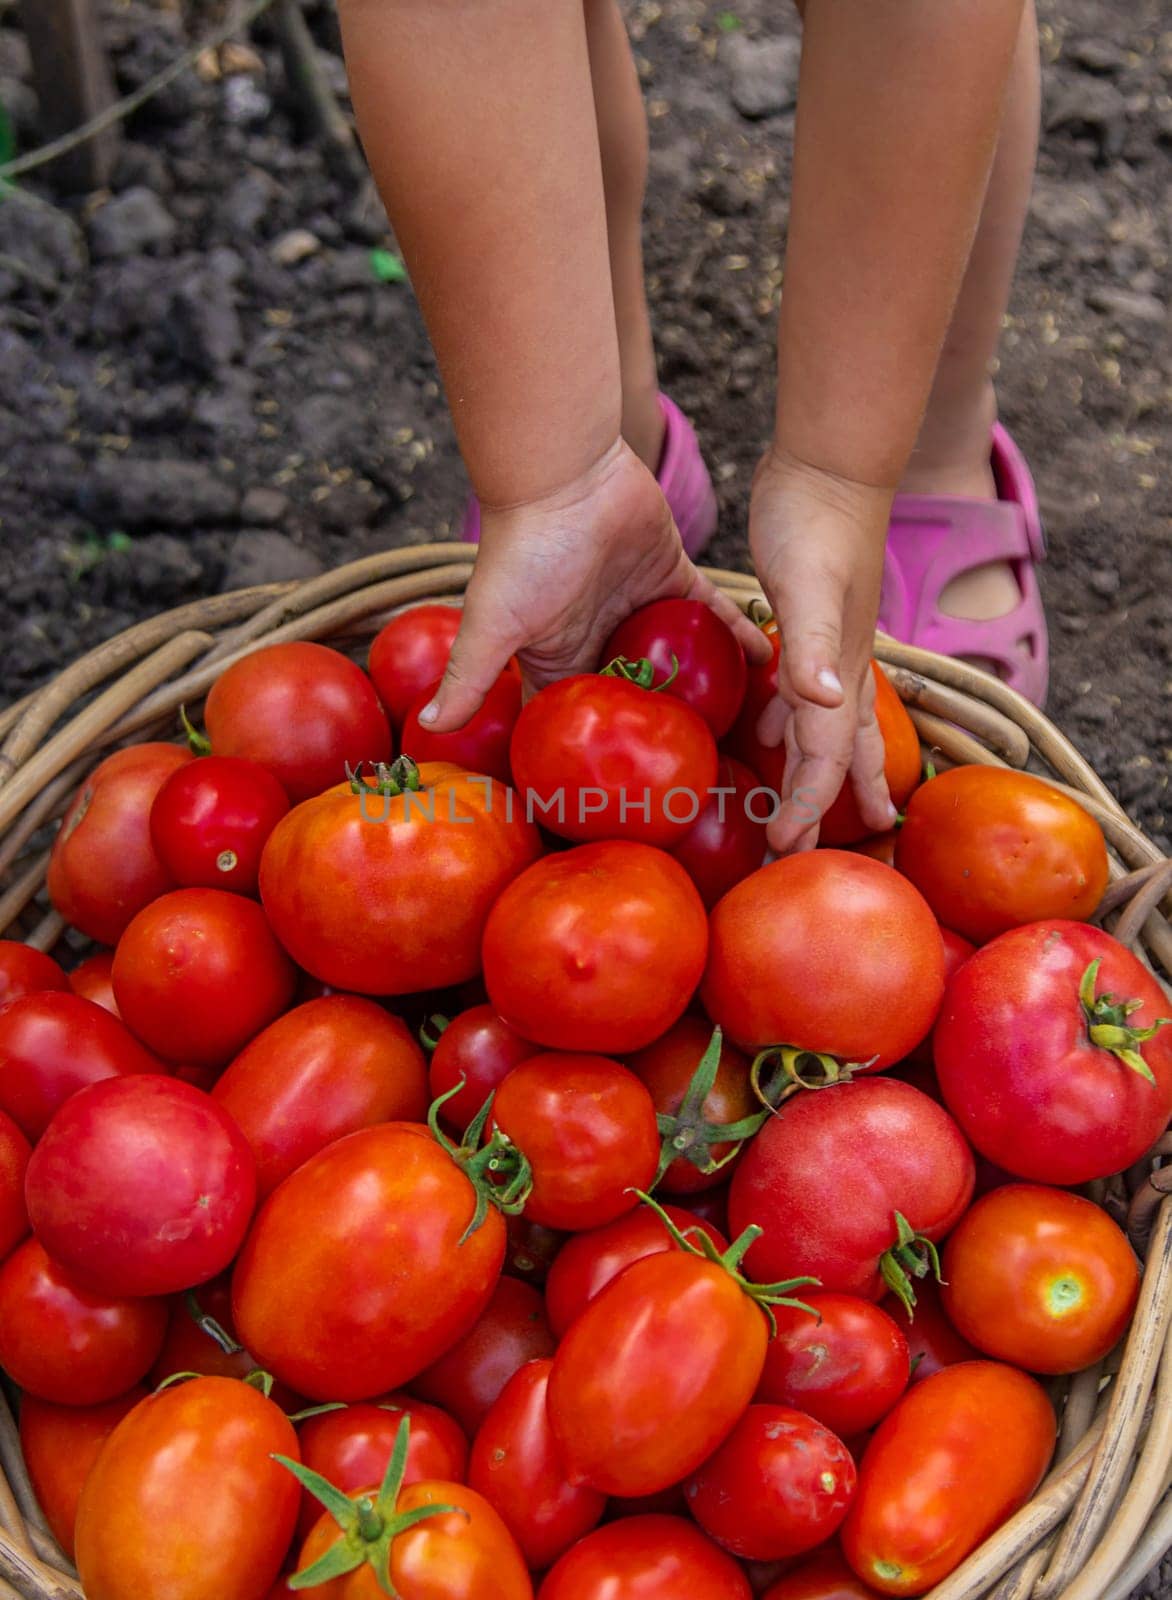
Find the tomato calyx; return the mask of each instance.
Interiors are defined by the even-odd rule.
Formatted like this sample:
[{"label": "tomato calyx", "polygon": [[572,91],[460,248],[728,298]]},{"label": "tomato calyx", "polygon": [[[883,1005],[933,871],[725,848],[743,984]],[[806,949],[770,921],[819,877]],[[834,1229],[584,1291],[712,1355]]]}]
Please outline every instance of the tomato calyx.
[{"label": "tomato calyx", "polygon": [[1128,1018],[1144,1004],[1140,999],[1120,1000],[1110,993],[1094,994],[1102,958],[1096,958],[1087,967],[1080,982],[1079,997],[1090,1043],[1109,1052],[1155,1087],[1155,1076],[1142,1055],[1140,1047],[1149,1040],[1163,1027],[1172,1023],[1172,1018],[1161,1017],[1148,1027],[1136,1028],[1129,1025]]},{"label": "tomato calyx", "polygon": [[[770,1113],[764,1110],[731,1123],[719,1124],[708,1121],[704,1114],[705,1103],[714,1086],[719,1066],[723,1040],[722,1029],[716,1027],[689,1083],[683,1099],[675,1113],[657,1113],[657,1126],[662,1139],[660,1159],[651,1187],[655,1188],[675,1160],[685,1159],[705,1175],[715,1173],[735,1159],[743,1142],[757,1133]],[[712,1155],[712,1146],[727,1143],[733,1147],[719,1159]]]},{"label": "tomato calyx", "polygon": [[600,670],[599,675],[617,678],[652,692],[659,692],[669,687],[678,675],[679,669],[678,657],[672,652],[672,671],[659,685],[654,682],[655,667],[647,657],[635,660],[619,655]]},{"label": "tomato calyx", "polygon": [[925,1235],[914,1230],[902,1213],[896,1210],[893,1214],[896,1227],[896,1240],[880,1258],[879,1269],[884,1283],[900,1300],[911,1320],[916,1302],[913,1280],[926,1278],[931,1274],[939,1284],[943,1282],[938,1251],[935,1244]]},{"label": "tomato calyx", "polygon": [[469,1517],[462,1507],[444,1504],[421,1506],[401,1513],[395,1510],[406,1468],[411,1420],[405,1415],[397,1432],[394,1448],[378,1494],[363,1493],[353,1500],[320,1474],[280,1454],[271,1457],[285,1467],[325,1508],[339,1525],[341,1537],[316,1561],[287,1580],[291,1590],[309,1588],[343,1576],[368,1563],[381,1590],[394,1600],[399,1598],[391,1579],[390,1564],[393,1541],[410,1527],[435,1516],[453,1514]]},{"label": "tomato calyx", "polygon": [[211,754],[212,746],[210,739],[196,728],[189,718],[185,706],[181,705],[179,709],[180,722],[188,745],[194,755],[199,756],[205,756]]},{"label": "tomato calyx", "polygon": [[437,1013],[427,1016],[418,1028],[418,1036],[421,1046],[428,1055],[432,1054],[436,1048],[443,1033],[450,1024],[450,1019],[442,1014]]},{"label": "tomato calyx", "polygon": [[495,1096],[491,1093],[467,1129],[459,1146],[442,1131],[438,1118],[441,1107],[465,1088],[466,1080],[462,1074],[457,1084],[433,1101],[428,1112],[428,1126],[436,1140],[469,1180],[476,1194],[476,1205],[472,1219],[459,1240],[461,1246],[482,1225],[491,1204],[508,1217],[522,1213],[533,1186],[532,1168],[526,1156],[501,1129],[495,1127],[487,1143],[482,1141]]},{"label": "tomato calyx", "polygon": [[421,787],[421,778],[418,765],[409,755],[402,754],[389,763],[381,762],[373,763],[374,781],[370,782],[363,775],[363,763],[356,769],[346,762],[345,771],[353,793],[390,798],[398,797],[405,792],[418,792]]},{"label": "tomato calyx", "polygon": [[830,1054],[784,1045],[770,1045],[758,1052],[750,1065],[750,1082],[753,1092],[768,1112],[775,1112],[785,1100],[802,1090],[815,1090],[849,1082],[854,1072],[871,1063],[843,1063]]},{"label": "tomato calyx", "polygon": [[635,1189],[634,1194],[655,1212],[680,1250],[724,1269],[743,1292],[758,1305],[767,1319],[771,1338],[777,1331],[772,1306],[779,1305],[802,1310],[817,1318],[818,1312],[806,1302],[792,1296],[792,1291],[804,1287],[821,1287],[821,1280],[812,1276],[802,1276],[769,1284],[757,1284],[746,1278],[740,1269],[745,1255],[764,1230],[752,1223],[722,1253],[707,1231],[697,1226],[680,1230],[663,1209],[648,1193]]}]

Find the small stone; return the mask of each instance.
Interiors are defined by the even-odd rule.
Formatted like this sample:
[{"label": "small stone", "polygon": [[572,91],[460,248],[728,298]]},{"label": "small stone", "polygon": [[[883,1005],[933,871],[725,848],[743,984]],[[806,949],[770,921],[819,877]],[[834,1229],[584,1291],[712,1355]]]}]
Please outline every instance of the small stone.
[{"label": "small stone", "polygon": [[292,416],[293,430],[300,444],[317,458],[330,458],[341,444],[350,439],[359,431],[361,415],[353,399],[330,393],[318,393],[309,396],[294,409]]},{"label": "small stone", "polygon": [[352,481],[331,489],[328,495],[313,505],[313,513],[322,526],[334,532],[347,533],[355,529],[369,527],[384,508],[384,498],[369,484]]},{"label": "small stone", "polygon": [[1118,155],[1122,147],[1125,132],[1127,112],[1125,97],[1115,85],[1105,80],[1084,77],[1059,91],[1045,119],[1047,132],[1066,131],[1076,135],[1089,133],[1098,140],[1101,157],[1105,159]]},{"label": "small stone", "polygon": [[697,197],[705,208],[719,217],[730,217],[743,214],[751,208],[751,198],[743,183],[734,175],[718,171],[709,182],[698,189]]},{"label": "small stone", "polygon": [[130,587],[162,603],[174,603],[203,588],[203,569],[184,541],[170,534],[157,533],[135,538],[126,549],[114,551],[101,562],[99,572],[113,597]]},{"label": "small stone", "polygon": [[222,85],[225,119],[234,126],[247,127],[258,125],[269,120],[273,110],[272,98],[260,87],[252,76],[241,74],[225,78]]},{"label": "small stone", "polygon": [[125,258],[169,243],[176,232],[176,223],[153,191],[136,185],[111,199],[95,213],[90,223],[90,241],[95,256],[108,259]]},{"label": "small stone", "polygon": [[243,333],[236,307],[236,298],[232,289],[219,274],[207,270],[189,275],[176,289],[171,306],[170,331],[179,354],[190,365],[210,376],[235,360],[243,349]]},{"label": "small stone", "polygon": [[71,217],[57,208],[31,199],[18,189],[10,189],[0,204],[0,250],[25,264],[35,274],[54,283],[77,278],[85,270],[86,256],[82,233]]},{"label": "small stone", "polygon": [[97,460],[76,489],[76,507],[97,524],[116,528],[152,525],[159,527],[191,527],[202,523],[231,522],[239,501],[234,487],[220,479],[208,465],[174,459],[142,460]]},{"label": "small stone", "polygon": [[270,255],[277,264],[286,267],[295,265],[315,254],[321,249],[321,241],[316,235],[307,229],[293,229],[283,234],[275,240],[270,249]]},{"label": "small stone", "polygon": [[1087,293],[1087,302],[1095,309],[1114,316],[1121,320],[1166,325],[1168,318],[1168,307],[1154,295],[1127,289],[1108,286],[1094,286]]},{"label": "small stone", "polygon": [[228,439],[234,445],[240,441],[254,439],[258,430],[250,395],[228,386],[202,392],[191,411],[192,421],[216,440]]},{"label": "small stone", "polygon": [[1112,75],[1126,70],[1128,64],[1126,54],[1122,49],[1103,40],[1091,38],[1076,42],[1065,52],[1073,62],[1088,72],[1104,75]]},{"label": "small stone", "polygon": [[168,194],[173,186],[166,160],[159,150],[140,141],[122,140],[119,147],[111,186],[117,191],[127,191],[136,187],[149,189],[159,194]]},{"label": "small stone", "polygon": [[[230,547],[221,584],[223,591],[275,582],[307,579],[320,575],[324,570],[323,564],[311,552],[296,544],[287,535],[272,529],[255,529],[238,534]],[[262,490],[254,490],[249,493],[266,492]]]},{"label": "small stone", "polygon": [[721,45],[721,55],[731,72],[731,98],[736,109],[746,118],[757,119],[789,110],[796,105],[801,48],[800,40],[792,37],[752,39],[740,33],[725,35]]},{"label": "small stone", "polygon": [[0,30],[0,75],[20,79],[28,79],[32,73],[31,57],[27,43],[22,33],[7,27]]},{"label": "small stone", "polygon": [[246,490],[240,510],[241,520],[247,524],[272,528],[283,521],[288,511],[290,502],[287,496],[280,489],[259,485]]},{"label": "small stone", "polygon": [[1109,568],[1093,569],[1088,580],[1089,586],[1094,593],[1102,598],[1107,599],[1113,598],[1119,592],[1121,581],[1117,570]]},{"label": "small stone", "polygon": [[263,169],[254,167],[246,172],[232,185],[219,209],[219,220],[232,235],[247,237],[258,232],[280,193],[280,185]]}]

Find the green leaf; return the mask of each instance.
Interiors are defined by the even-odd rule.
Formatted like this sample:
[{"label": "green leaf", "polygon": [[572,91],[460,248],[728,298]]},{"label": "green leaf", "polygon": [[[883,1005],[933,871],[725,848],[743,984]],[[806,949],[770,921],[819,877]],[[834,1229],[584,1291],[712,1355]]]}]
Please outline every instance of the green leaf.
[{"label": "green leaf", "polygon": [[11,118],[6,108],[0,102],[0,165],[6,164],[14,157],[16,144],[15,135]]},{"label": "green leaf", "polygon": [[393,252],[379,248],[373,248],[370,253],[370,263],[373,274],[377,281],[384,283],[397,283],[406,281],[407,273],[401,258]]},{"label": "green leaf", "polygon": [[114,531],[107,538],[107,549],[113,552],[124,552],[130,550],[133,546],[133,540],[128,534],[122,531]]},{"label": "green leaf", "polygon": [[730,32],[738,30],[742,27],[742,22],[732,11],[725,11],[717,14],[716,25],[721,32]]}]

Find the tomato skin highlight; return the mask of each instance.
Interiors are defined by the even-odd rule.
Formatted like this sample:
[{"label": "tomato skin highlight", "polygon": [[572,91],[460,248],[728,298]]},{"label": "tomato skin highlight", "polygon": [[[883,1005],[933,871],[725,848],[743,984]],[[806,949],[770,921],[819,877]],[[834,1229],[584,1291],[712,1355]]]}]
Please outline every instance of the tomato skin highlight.
[{"label": "tomato skin highlight", "polygon": [[542,1571],[599,1523],[606,1506],[606,1497],[589,1488],[568,1483],[549,1424],[546,1401],[551,1358],[532,1360],[514,1372],[485,1416],[473,1442],[467,1482],[492,1504],[515,1538],[531,1571]]},{"label": "tomato skin highlight", "polygon": [[501,1277],[485,1310],[469,1330],[437,1361],[412,1380],[412,1391],[451,1414],[470,1437],[476,1432],[507,1382],[526,1362],[552,1356],[556,1344],[547,1320],[543,1297],[535,1287],[512,1278]]},{"label": "tomato skin highlight", "polygon": [[178,886],[215,888],[255,896],[261,851],[273,827],[289,811],[289,799],[277,779],[262,765],[232,756],[206,756],[172,772],[156,796],[150,812],[150,837],[163,866]]},{"label": "tomato skin highlight", "polygon": [[489,1094],[495,1091],[516,1065],[541,1051],[541,1047],[525,1039],[498,1016],[490,1004],[473,1006],[452,1018],[439,1037],[428,1067],[431,1099],[436,1099],[463,1082],[463,1087],[442,1105],[438,1114],[443,1124],[461,1135],[481,1109]]},{"label": "tomato skin highlight", "polygon": [[684,870],[664,852],[629,841],[604,841],[549,855],[511,882],[494,905],[485,926],[483,952],[484,975],[489,997],[499,1015],[523,1036],[552,1049],[615,1055],[645,1047],[661,1036],[683,1013],[703,972],[709,939],[703,904]]},{"label": "tomato skin highlight", "polygon": [[859,1297],[812,1289],[801,1297],[819,1316],[793,1307],[777,1307],[773,1313],[778,1330],[770,1342],[757,1398],[808,1414],[845,1440],[872,1428],[893,1407],[907,1387],[911,1373],[908,1344],[896,1323],[878,1306]]},{"label": "tomato skin highlight", "polygon": [[[723,1267],[677,1249],[635,1261],[589,1304],[566,1333],[555,1355],[548,1396],[550,1422],[571,1482],[585,1484],[607,1494],[637,1497],[670,1487],[698,1467],[725,1438],[753,1396],[763,1367],[769,1332],[764,1314]],[[672,1427],[664,1428],[664,1417],[674,1418]]]},{"label": "tomato skin highlight", "polygon": [[0,939],[0,1008],[23,995],[49,990],[64,991],[70,987],[69,979],[56,960],[17,939]]},{"label": "tomato skin highlight", "polygon": [[491,1122],[524,1151],[532,1166],[533,1186],[524,1214],[534,1223],[561,1230],[576,1231],[606,1224],[638,1204],[636,1190],[647,1190],[654,1179],[661,1149],[655,1107],[647,1089],[636,1075],[606,1057],[582,1054],[546,1053],[530,1057],[512,1070],[495,1094]]},{"label": "tomato skin highlight", "polygon": [[419,768],[420,790],[395,797],[355,792],[345,783],[292,810],[271,835],[261,860],[261,898],[277,937],[302,968],[331,987],[371,995],[410,994],[463,983],[479,974],[484,923],[503,889],[541,854],[540,838],[517,795],[494,780],[465,773],[449,765],[434,762]]},{"label": "tomato skin highlight", "polygon": [[357,996],[329,995],[294,1008],[273,1022],[249,1042],[214,1085],[211,1096],[232,1116],[252,1149],[257,1166],[258,1196],[262,1199],[311,1155],[348,1133],[386,1121],[423,1121],[428,1105],[426,1070],[422,1051],[405,1024],[372,1001]]},{"label": "tomato skin highlight", "polygon": [[702,1528],[723,1548],[745,1560],[772,1561],[806,1553],[833,1536],[845,1517],[855,1491],[857,1470],[845,1444],[830,1430],[801,1411],[772,1404],[750,1404],[722,1444],[690,1478],[685,1490],[689,1509]]},{"label": "tomato skin highlight", "polygon": [[276,1452],[297,1460],[299,1447],[293,1427],[277,1407],[251,1386],[233,1379],[206,1377],[180,1384],[143,1399],[112,1431],[82,1490],[76,1525],[77,1564],[87,1600],[143,1600],[144,1596],[166,1594],[170,1600],[262,1600],[276,1579],[294,1529],[300,1490],[291,1474],[271,1458]]},{"label": "tomato skin highlight", "polygon": [[761,795],[762,786],[755,773],[738,760],[722,755],[719,760],[714,789],[734,790],[731,795],[715,793],[707,800],[693,824],[670,852],[688,872],[708,909],[712,908],[723,895],[764,863],[767,844],[766,831],[769,810]]},{"label": "tomato skin highlight", "polygon": [[228,1116],[204,1092],[173,1078],[146,1074],[104,1080],[78,1092],[58,1111],[31,1156],[25,1183],[30,1223],[47,1251],[84,1287],[115,1296],[157,1295],[185,1289],[210,1279],[225,1268],[239,1249],[255,1204],[255,1165],[246,1141]]},{"label": "tomato skin highlight", "polygon": [[462,607],[446,604],[430,603],[411,607],[391,618],[372,641],[368,661],[368,671],[392,725],[398,729],[425,688],[443,675],[463,614]]},{"label": "tomato skin highlight", "polygon": [[732,889],[711,912],[709,957],[700,994],[706,1012],[732,1040],[751,1052],[779,1044],[825,1053],[879,1070],[901,1060],[929,1031],[944,992],[944,951],[939,926],[919,893],[894,870],[857,853],[821,849],[790,856],[759,869]]},{"label": "tomato skin highlight", "polygon": [[1137,1047],[1155,1083],[1091,1041],[1078,989],[1091,962],[1100,961],[1094,993],[1144,1003],[1126,1019],[1130,1028],[1147,1028],[1172,1011],[1164,992],[1141,963],[1109,934],[1076,921],[1039,922],[1004,933],[967,960],[949,984],[932,1039],[936,1073],[946,1105],[980,1153],[1018,1178],[1067,1187],[1119,1172],[1141,1158],[1165,1129],[1172,1106],[1172,1025]]},{"label": "tomato skin highlight", "polygon": [[[459,1244],[476,1208],[472,1184],[425,1127],[397,1122],[355,1132],[322,1150],[289,1176],[261,1207],[236,1264],[231,1291],[239,1339],[282,1381],[313,1400],[366,1400],[408,1382],[467,1331],[488,1304],[500,1274],[506,1245],[502,1215],[490,1206],[481,1225]],[[444,1274],[435,1274],[435,1262],[447,1263]]]},{"label": "tomato skin highlight", "polygon": [[154,799],[170,773],[193,760],[191,752],[171,743],[146,743],[121,750],[106,758],[89,776],[67,810],[53,846],[46,879],[52,904],[70,924],[101,944],[113,946],[136,913],[173,885],[151,841],[149,819]]},{"label": "tomato skin highlight", "polygon": [[38,1240],[30,1237],[0,1266],[0,1365],[20,1388],[50,1402],[88,1406],[116,1399],[144,1377],[162,1346],[168,1313],[164,1300],[148,1298],[126,1299],[91,1294],[72,1280],[69,1274],[51,1260]]},{"label": "tomato skin highlight", "polygon": [[878,1429],[863,1457],[856,1496],[842,1530],[843,1550],[853,1570],[884,1595],[919,1595],[947,1576],[990,1533],[1025,1503],[1042,1479],[1052,1455],[1056,1434],[1054,1414],[1044,1389],[1025,1373],[999,1363],[980,1361],[952,1366],[912,1387]]},{"label": "tomato skin highlight", "polygon": [[1096,909],[1109,878],[1106,846],[1100,825],[1072,799],[1038,778],[1023,772],[974,765],[957,767],[929,780],[909,802],[896,847],[896,866],[920,889],[942,923],[979,945],[1016,926],[1051,919],[1086,920]]},{"label": "tomato skin highlight", "polygon": [[[935,1241],[943,1238],[963,1215],[971,1197],[974,1179],[973,1155],[949,1114],[912,1086],[885,1077],[865,1077],[822,1089],[802,1091],[769,1119],[746,1151],[733,1176],[729,1204],[730,1230],[735,1237],[753,1222],[764,1230],[745,1256],[747,1271],[758,1281],[769,1282],[808,1273],[820,1279],[822,1288],[874,1300],[884,1292],[879,1259],[896,1241],[895,1212],[902,1214],[913,1229]],[[837,1205],[827,1203],[827,1174],[850,1174],[850,1197]]]},{"label": "tomato skin highlight", "polygon": [[148,1390],[138,1385],[116,1398],[94,1406],[59,1405],[24,1392],[20,1403],[19,1430],[21,1449],[37,1501],[55,1538],[70,1559],[74,1560],[74,1537],[78,1505],[84,1484],[107,1438],[117,1425],[146,1395]]},{"label": "tomato skin highlight", "polygon": [[597,1600],[609,1591],[625,1600],[738,1600],[751,1600],[750,1583],[737,1563],[689,1521],[679,1516],[643,1515],[612,1522],[594,1531],[563,1555],[544,1578],[537,1600]]},{"label": "tomato skin highlight", "polygon": [[293,805],[343,781],[347,767],[389,761],[392,751],[391,731],[373,685],[361,668],[334,649],[308,640],[265,646],[234,662],[213,684],[205,703],[205,723],[215,756],[241,757],[262,765],[278,780]]},{"label": "tomato skin highlight", "polygon": [[1062,1190],[1015,1183],[995,1190],[977,1200],[949,1239],[943,1257],[943,1304],[956,1329],[987,1355],[1041,1374],[1072,1373],[1103,1358],[1128,1327],[1139,1291],[1139,1266],[1124,1233],[1098,1205]]},{"label": "tomato skin highlight", "polygon": [[654,601],[638,608],[609,637],[600,658],[606,664],[621,656],[630,661],[649,660],[654,668],[654,680],[660,691],[686,703],[705,720],[717,740],[727,733],[737,716],[745,695],[747,665],[742,647],[730,628],[704,602],[677,598]]}]

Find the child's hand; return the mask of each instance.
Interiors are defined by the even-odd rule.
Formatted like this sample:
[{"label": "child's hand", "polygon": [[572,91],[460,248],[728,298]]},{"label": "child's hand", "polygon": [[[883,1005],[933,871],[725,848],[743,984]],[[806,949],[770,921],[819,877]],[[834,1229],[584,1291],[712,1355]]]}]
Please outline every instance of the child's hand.
[{"label": "child's hand", "polygon": [[519,656],[527,682],[536,688],[571,673],[593,670],[607,637],[637,606],[665,596],[704,600],[734,630],[751,660],[768,659],[768,647],[758,629],[690,563],[667,506],[652,474],[625,444],[618,440],[580,480],[540,501],[502,511],[483,506],[480,552],[466,594],[464,617],[443,682],[422,720],[439,732],[460,727],[473,715],[512,654]]},{"label": "child's hand", "polygon": [[778,622],[782,643],[778,674],[778,696],[763,711],[758,733],[766,745],[786,744],[787,758],[782,809],[769,828],[769,845],[779,853],[814,846],[820,820],[849,774],[863,819],[877,832],[891,826],[895,816],[884,776],[884,746],[874,715],[874,684],[869,670],[891,493],[842,479],[797,461],[774,448],[764,456],[754,479],[750,513],[750,540],[756,570]]}]

